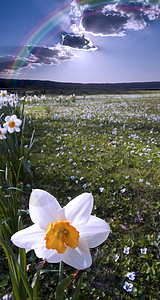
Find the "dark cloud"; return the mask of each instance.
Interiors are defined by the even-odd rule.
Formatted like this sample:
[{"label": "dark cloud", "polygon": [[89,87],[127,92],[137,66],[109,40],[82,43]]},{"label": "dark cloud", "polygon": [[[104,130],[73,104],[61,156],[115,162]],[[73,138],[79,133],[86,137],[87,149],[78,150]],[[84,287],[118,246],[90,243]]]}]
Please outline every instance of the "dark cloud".
[{"label": "dark cloud", "polygon": [[62,36],[62,45],[67,46],[78,49],[89,50],[95,50],[98,48],[94,45],[93,44],[89,38],[87,38],[83,35],[75,35],[67,34],[64,36]]},{"label": "dark cloud", "polygon": [[160,16],[160,7],[157,5],[141,2],[130,1],[124,2],[119,1],[111,2],[107,4],[107,2],[95,7],[91,6],[91,2],[88,2],[88,6],[84,5],[78,5],[78,1],[73,1],[73,7],[71,16],[72,20],[72,24],[71,29],[78,31],[85,34],[90,33],[94,35],[119,36],[124,36],[127,32],[127,30],[140,30],[144,28],[154,20]]},{"label": "dark cloud", "polygon": [[122,14],[118,12],[116,13],[109,13],[105,15],[104,13],[98,13],[92,10],[88,10],[84,12],[84,15],[82,19],[82,24],[85,29],[87,32],[91,32],[95,34],[110,35],[118,34],[118,35],[124,31],[124,27],[128,20],[128,16],[124,15],[126,16],[120,15]]},{"label": "dark cloud", "polygon": [[12,55],[4,56],[0,56],[0,74],[3,75],[11,74],[15,74],[20,71],[24,68],[35,68],[36,66],[40,66],[44,65],[48,66],[52,65],[56,65],[64,61],[70,60],[73,58],[74,54],[70,51],[61,45],[59,44],[53,47],[37,46],[35,46],[31,45],[26,48],[28,55],[27,57],[20,57],[22,58],[11,56]]}]

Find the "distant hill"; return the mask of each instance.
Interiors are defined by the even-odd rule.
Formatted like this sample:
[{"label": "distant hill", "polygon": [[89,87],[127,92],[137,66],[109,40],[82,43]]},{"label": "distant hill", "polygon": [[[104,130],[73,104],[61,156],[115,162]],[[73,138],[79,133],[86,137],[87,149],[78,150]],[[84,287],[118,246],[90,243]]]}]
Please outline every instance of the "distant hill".
[{"label": "distant hill", "polygon": [[0,89],[19,90],[24,91],[28,90],[45,92],[62,93],[67,93],[71,91],[76,93],[89,93],[102,92],[104,93],[120,91],[151,90],[160,90],[160,82],[142,82],[120,83],[84,83],[86,84],[80,83],[64,83],[51,81],[31,80],[4,79],[0,79]]}]

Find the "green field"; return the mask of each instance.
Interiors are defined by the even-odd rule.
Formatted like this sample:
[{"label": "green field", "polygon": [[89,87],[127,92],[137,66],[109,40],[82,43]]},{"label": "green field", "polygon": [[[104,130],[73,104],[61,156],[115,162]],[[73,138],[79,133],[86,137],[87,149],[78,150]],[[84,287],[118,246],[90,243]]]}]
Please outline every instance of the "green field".
[{"label": "green field", "polygon": [[[39,97],[29,96],[25,99],[24,110],[26,117],[26,129],[23,140],[24,158],[28,168],[21,176],[23,185],[21,207],[24,211],[28,209],[28,200],[32,189],[43,189],[54,195],[62,206],[66,205],[69,200],[84,192],[92,192],[94,199],[94,208],[92,213],[108,222],[112,231],[106,241],[97,248],[92,250],[93,263],[91,267],[85,270],[79,299],[89,300],[94,299],[125,299],[156,300],[160,298],[159,284],[160,276],[160,200],[160,92],[153,91],[145,94],[80,96],[56,96],[48,95]],[[38,299],[54,299],[54,292],[57,282],[58,274],[49,272],[41,274]],[[1,268],[0,274],[1,278],[6,278],[5,285],[1,284],[1,296],[11,291],[11,284],[8,273],[7,260],[1,248],[0,264]],[[27,264],[31,264],[28,275],[31,280],[35,271],[35,265],[40,261],[32,251],[27,253]],[[30,217],[22,213],[23,225],[31,225]],[[66,293],[65,299],[71,299],[74,291],[71,284]],[[63,272],[67,275],[73,273],[73,269],[65,264]],[[58,264],[47,264],[43,268],[58,270]],[[35,129],[33,146],[28,153],[31,134]],[[7,192],[1,180],[2,196],[6,198]],[[134,284],[129,292],[125,288],[125,282]],[[127,278],[130,272],[135,273],[134,280]],[[0,168],[4,168],[2,160]]]}]

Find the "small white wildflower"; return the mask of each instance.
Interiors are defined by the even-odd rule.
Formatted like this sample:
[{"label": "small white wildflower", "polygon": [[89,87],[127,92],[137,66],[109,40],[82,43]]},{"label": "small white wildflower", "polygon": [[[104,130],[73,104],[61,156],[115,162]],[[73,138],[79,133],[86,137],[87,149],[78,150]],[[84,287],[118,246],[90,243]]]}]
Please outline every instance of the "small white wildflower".
[{"label": "small white wildflower", "polygon": [[147,254],[147,248],[141,248],[140,250],[142,254]]},{"label": "small white wildflower", "polygon": [[134,281],[135,279],[135,272],[131,272],[127,273],[126,277],[127,276],[129,280]]},{"label": "small white wildflower", "polygon": [[125,193],[126,189],[124,188],[122,189],[121,190],[122,194]]},{"label": "small white wildflower", "polygon": [[124,247],[123,253],[125,254],[129,254],[130,247]]},{"label": "small white wildflower", "polygon": [[87,184],[85,184],[82,186],[85,190],[87,188]]},{"label": "small white wildflower", "polygon": [[30,184],[26,184],[26,186],[30,188],[32,186]]},{"label": "small white wildflower", "polygon": [[115,257],[115,262],[117,262],[119,258],[119,254],[116,254]]},{"label": "small white wildflower", "polygon": [[132,291],[133,285],[132,283],[129,283],[126,281],[123,287],[127,292],[130,291]]},{"label": "small white wildflower", "polygon": [[139,179],[139,182],[143,182],[143,179]]}]

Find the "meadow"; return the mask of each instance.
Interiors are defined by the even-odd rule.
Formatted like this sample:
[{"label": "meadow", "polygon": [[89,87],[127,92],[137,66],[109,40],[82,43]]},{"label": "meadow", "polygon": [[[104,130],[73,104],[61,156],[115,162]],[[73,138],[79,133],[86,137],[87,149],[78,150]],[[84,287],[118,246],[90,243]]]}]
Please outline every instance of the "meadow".
[{"label": "meadow", "polygon": [[[72,282],[65,291],[64,299],[109,299],[127,299],[156,300],[160,298],[159,284],[160,276],[160,204],[159,200],[160,189],[160,94],[157,90],[145,93],[79,96],[48,95],[19,97],[14,95],[14,101],[0,104],[0,130],[1,134],[0,147],[0,183],[1,229],[0,234],[1,240],[0,257],[1,297],[11,292],[15,295],[20,286],[24,299],[55,299],[55,293],[58,277],[58,264],[43,263],[38,259],[33,251],[28,252],[25,259],[25,251],[14,246],[10,240],[11,235],[19,229],[32,225],[28,212],[28,202],[32,189],[43,189],[56,197],[62,206],[66,205],[70,200],[82,193],[87,192],[92,193],[94,200],[93,214],[104,220],[110,225],[111,231],[105,242],[96,248],[91,249],[93,264],[85,270],[79,280],[79,298],[76,294]],[[2,134],[2,129],[5,122],[5,117],[15,115],[23,122],[19,125],[20,131],[11,133],[7,131]],[[64,277],[74,272],[70,266],[64,265]],[[33,290],[33,295],[29,285],[31,283]],[[18,278],[15,283],[13,277]],[[13,300],[19,297],[13,296]],[[39,282],[39,287],[35,281]]]}]

